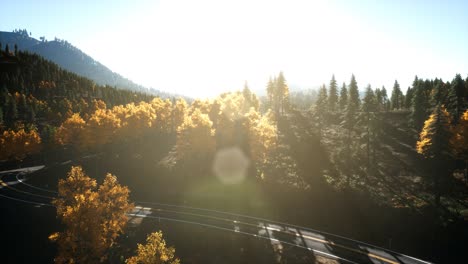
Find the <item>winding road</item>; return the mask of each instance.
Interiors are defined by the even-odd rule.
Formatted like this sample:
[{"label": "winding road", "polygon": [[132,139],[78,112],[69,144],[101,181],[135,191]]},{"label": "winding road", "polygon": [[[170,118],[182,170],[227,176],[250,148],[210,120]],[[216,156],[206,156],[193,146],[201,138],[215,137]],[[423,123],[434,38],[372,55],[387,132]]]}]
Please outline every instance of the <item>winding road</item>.
[{"label": "winding road", "polygon": [[[312,252],[316,255],[335,260],[340,263],[355,263],[428,264],[428,262],[389,250],[344,237],[331,234],[308,228],[256,217],[245,215],[202,208],[152,202],[136,201],[136,208],[128,214],[130,223],[135,225],[145,219],[163,222],[185,224],[190,226],[194,225],[205,228],[268,240],[274,246],[287,245]],[[28,183],[28,177],[34,177],[34,172],[42,169],[46,166],[38,166],[21,169],[0,172],[0,202],[24,203],[37,207],[54,207],[50,201],[57,195],[56,191]]]}]

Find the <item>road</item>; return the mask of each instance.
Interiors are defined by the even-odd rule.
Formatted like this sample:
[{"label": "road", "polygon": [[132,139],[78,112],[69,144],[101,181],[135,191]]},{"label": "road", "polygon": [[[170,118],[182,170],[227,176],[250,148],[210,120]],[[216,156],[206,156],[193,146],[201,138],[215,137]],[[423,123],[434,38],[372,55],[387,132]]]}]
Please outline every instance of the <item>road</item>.
[{"label": "road", "polygon": [[[128,214],[130,224],[137,225],[144,219],[162,222],[175,223],[205,228],[268,240],[274,248],[286,245],[303,249],[305,254],[308,250],[316,255],[336,260],[341,263],[359,263],[424,264],[431,263],[422,260],[348,238],[331,234],[308,228],[256,217],[233,213],[193,207],[152,202],[136,201],[136,208]],[[57,195],[56,191],[28,183],[28,177],[34,177],[33,172],[44,168],[44,166],[38,166],[27,168],[0,172],[0,196],[1,202],[24,203],[37,207],[53,207],[51,200]]]}]

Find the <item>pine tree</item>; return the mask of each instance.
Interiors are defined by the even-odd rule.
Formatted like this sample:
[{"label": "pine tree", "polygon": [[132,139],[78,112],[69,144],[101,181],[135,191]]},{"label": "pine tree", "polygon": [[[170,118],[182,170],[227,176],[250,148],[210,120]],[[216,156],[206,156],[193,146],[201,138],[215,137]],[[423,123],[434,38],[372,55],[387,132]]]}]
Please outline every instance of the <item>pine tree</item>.
[{"label": "pine tree", "polygon": [[441,105],[445,103],[446,99],[446,87],[445,83],[437,81],[437,78],[434,83],[434,86],[431,92],[430,104],[433,110],[434,109],[437,107],[437,105]]},{"label": "pine tree", "polygon": [[333,74],[330,83],[328,97],[328,107],[331,112],[335,112],[337,110],[338,98],[337,81],[336,83],[335,77]]},{"label": "pine tree", "polygon": [[275,95],[276,97],[275,81],[270,77],[266,88],[269,105],[270,109],[275,110]]},{"label": "pine tree", "polygon": [[402,92],[398,83],[396,79],[395,81],[392,92],[391,99],[391,109],[393,110],[397,110],[401,109],[403,101],[402,100]]},{"label": "pine tree", "polygon": [[424,122],[424,126],[420,133],[420,138],[416,146],[416,151],[425,158],[433,168],[433,178],[435,201],[436,205],[440,205],[440,197],[444,186],[448,179],[448,168],[447,163],[449,162],[452,152],[452,150],[449,143],[452,136],[451,125],[451,118],[444,106],[438,105],[428,119]]},{"label": "pine tree", "polygon": [[329,109],[327,90],[325,85],[323,85],[320,89],[317,98],[315,109],[315,111],[317,115],[319,123],[319,129],[322,129],[322,127],[326,118],[326,115]]},{"label": "pine tree", "polygon": [[347,88],[345,83],[344,82],[340,91],[340,95],[339,102],[340,111],[344,111],[348,102],[348,93]]},{"label": "pine tree", "polygon": [[384,111],[389,111],[390,109],[390,103],[388,99],[388,96],[387,91],[385,87],[386,86],[382,86],[381,94],[382,96],[383,107]]},{"label": "pine tree", "polygon": [[352,105],[353,106],[355,112],[360,106],[360,102],[358,86],[355,78],[354,73],[351,78],[351,79],[349,87],[349,100],[348,105]]},{"label": "pine tree", "polygon": [[426,87],[428,83],[424,81],[415,76],[412,87],[413,93],[411,105],[412,107],[411,118],[411,122],[414,128],[419,130],[423,127],[424,122],[428,116],[429,110],[429,103],[427,91]]},{"label": "pine tree", "polygon": [[413,95],[414,90],[409,87],[408,87],[405,95],[405,99],[404,106],[406,109],[410,109],[412,105],[412,101]]},{"label": "pine tree", "polygon": [[370,85],[368,85],[366,89],[365,95],[363,100],[362,109],[365,112],[375,112],[377,109],[377,100],[375,94]]},{"label": "pine tree", "polygon": [[278,76],[276,80],[276,88],[277,96],[278,103],[277,101],[278,108],[276,112],[279,113],[283,114],[285,110],[288,106],[289,100],[289,89],[284,76],[283,72],[281,71]]},{"label": "pine tree", "polygon": [[466,110],[460,118],[454,129],[454,132],[451,141],[451,146],[454,151],[455,157],[465,161],[465,179],[468,179],[468,110]]},{"label": "pine tree", "polygon": [[460,74],[457,74],[452,81],[450,86],[449,86],[447,110],[451,113],[454,118],[455,123],[457,122],[467,107],[467,101],[465,91],[465,84]]},{"label": "pine tree", "polygon": [[366,145],[367,147],[367,168],[370,169],[371,149],[371,144],[374,155],[375,160],[375,148],[376,128],[377,124],[374,111],[375,113],[378,107],[376,95],[369,84],[366,89],[365,95],[363,100],[362,109],[366,114],[366,125],[367,129],[365,139],[367,139]]},{"label": "pine tree", "polygon": [[380,111],[383,110],[383,99],[382,92],[380,88],[376,88],[375,92],[376,104],[376,111]]}]

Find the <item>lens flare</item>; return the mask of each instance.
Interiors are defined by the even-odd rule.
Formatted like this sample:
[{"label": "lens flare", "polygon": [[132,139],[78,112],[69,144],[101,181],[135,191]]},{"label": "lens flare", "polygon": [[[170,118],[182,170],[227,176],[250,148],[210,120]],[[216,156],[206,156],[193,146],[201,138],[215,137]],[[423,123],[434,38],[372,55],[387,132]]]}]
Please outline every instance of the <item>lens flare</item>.
[{"label": "lens flare", "polygon": [[229,185],[238,184],[242,183],[245,179],[247,175],[247,171],[250,163],[249,159],[240,148],[236,147],[229,147],[218,151],[215,156],[212,169],[214,173],[220,181],[224,184]]}]

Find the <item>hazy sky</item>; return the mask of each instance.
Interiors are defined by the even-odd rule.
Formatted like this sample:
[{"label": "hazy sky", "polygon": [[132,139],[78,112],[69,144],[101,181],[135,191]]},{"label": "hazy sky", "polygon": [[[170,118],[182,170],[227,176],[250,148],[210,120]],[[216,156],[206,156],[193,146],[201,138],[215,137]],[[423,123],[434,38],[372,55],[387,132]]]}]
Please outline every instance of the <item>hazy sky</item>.
[{"label": "hazy sky", "polygon": [[10,31],[16,28],[27,28],[36,39],[43,35],[50,40],[57,37],[68,41],[111,69],[138,83],[163,90],[195,96],[211,96],[223,91],[241,89],[245,80],[254,91],[264,89],[268,78],[282,70],[290,86],[308,88],[328,83],[334,73],[339,83],[348,82],[353,72],[356,76],[360,90],[370,83],[374,88],[384,85],[390,90],[396,78],[405,92],[416,75],[423,78],[439,77],[450,81],[457,72],[465,78],[468,74],[468,1],[433,1],[425,0],[379,1],[361,0],[309,1],[241,0],[228,1],[216,0],[163,0],[159,1],[95,0],[66,1],[60,0],[16,0],[3,2],[0,30]]}]

